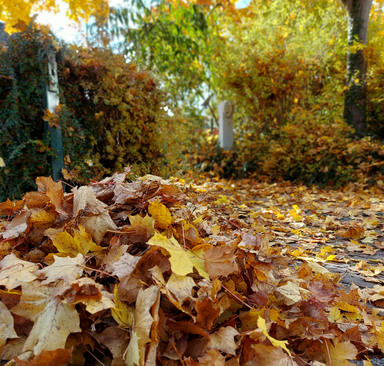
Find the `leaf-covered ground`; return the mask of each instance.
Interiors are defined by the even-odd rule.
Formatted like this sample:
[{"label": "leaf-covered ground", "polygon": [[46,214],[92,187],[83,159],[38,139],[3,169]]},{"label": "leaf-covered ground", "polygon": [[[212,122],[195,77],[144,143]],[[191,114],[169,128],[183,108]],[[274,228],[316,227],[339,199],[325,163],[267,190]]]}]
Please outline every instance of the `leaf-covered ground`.
[{"label": "leaf-covered ground", "polygon": [[12,365],[178,365],[337,366],[352,365],[351,360],[363,360],[365,366],[370,365],[368,358],[381,358],[384,351],[384,296],[382,255],[384,247],[383,218],[384,199],[381,190],[365,190],[356,186],[340,191],[331,192],[284,184],[267,184],[248,180],[233,182],[210,180],[186,184],[179,180],[165,181],[151,175],[129,182],[123,173],[64,193],[61,185],[48,178],[38,178],[38,192],[27,193],[22,201],[0,203],[0,240],[0,350],[2,362]]}]

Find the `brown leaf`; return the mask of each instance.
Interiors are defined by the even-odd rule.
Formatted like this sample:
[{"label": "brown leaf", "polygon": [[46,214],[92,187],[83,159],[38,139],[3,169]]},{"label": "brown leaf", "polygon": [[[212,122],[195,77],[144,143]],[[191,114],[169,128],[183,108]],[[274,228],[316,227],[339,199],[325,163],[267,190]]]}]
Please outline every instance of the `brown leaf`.
[{"label": "brown leaf", "polygon": [[56,211],[66,217],[69,214],[65,208],[64,201],[64,196],[62,184],[59,182],[54,182],[51,177],[36,177],[36,183],[40,192],[45,193],[55,207]]},{"label": "brown leaf", "polygon": [[222,327],[216,332],[210,335],[208,346],[210,348],[216,349],[231,355],[236,355],[237,346],[234,340],[235,336],[239,335],[238,331],[230,326]]},{"label": "brown leaf", "polygon": [[236,258],[234,252],[232,248],[228,246],[215,246],[217,247],[212,247],[205,251],[204,255],[205,263],[205,267],[211,279],[212,278],[216,278],[220,276],[227,276],[232,273],[237,271],[237,267]]},{"label": "brown leaf", "polygon": [[211,349],[207,351],[207,352],[204,356],[199,358],[199,365],[202,366],[224,366],[225,364],[225,357],[221,355],[222,354],[218,351],[214,349]]},{"label": "brown leaf", "polygon": [[96,198],[96,194],[92,187],[88,186],[83,186],[78,188],[75,187],[73,190],[74,195],[73,200],[73,215],[74,217],[78,216],[81,211],[86,211],[86,213],[101,214],[105,212],[107,205],[101,201]]},{"label": "brown leaf", "polygon": [[24,204],[24,200],[12,201],[8,198],[7,201],[3,202],[0,203],[0,216],[2,215],[11,216],[23,208]]},{"label": "brown leaf", "polygon": [[29,361],[25,361],[21,360],[16,357],[15,360],[15,365],[18,366],[53,366],[51,365],[60,366],[65,366],[71,360],[72,356],[72,350],[68,349],[60,349],[62,348],[50,351],[44,351]]},{"label": "brown leaf", "polygon": [[195,307],[197,314],[196,322],[203,328],[207,330],[211,329],[215,320],[216,320],[220,313],[220,307],[215,304],[207,297],[206,297],[201,300],[196,300]]},{"label": "brown leaf", "polygon": [[245,352],[246,357],[244,360],[245,364],[249,363],[250,365],[265,366],[297,366],[297,363],[293,361],[291,357],[284,352],[281,348],[276,348],[272,346],[266,345],[262,343],[255,344],[251,343],[246,343],[247,350]]}]

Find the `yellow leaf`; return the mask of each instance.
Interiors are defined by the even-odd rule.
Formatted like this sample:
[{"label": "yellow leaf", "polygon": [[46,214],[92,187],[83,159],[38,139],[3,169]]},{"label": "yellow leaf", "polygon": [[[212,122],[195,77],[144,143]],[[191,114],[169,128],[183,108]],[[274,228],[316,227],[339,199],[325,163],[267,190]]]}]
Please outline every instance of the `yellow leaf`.
[{"label": "yellow leaf", "polygon": [[354,365],[347,360],[355,360],[358,352],[356,348],[353,344],[348,341],[344,342],[335,341],[334,345],[329,344],[329,351],[333,366],[351,366]]},{"label": "yellow leaf", "polygon": [[336,259],[336,255],[329,255],[326,259],[326,261],[332,261]]},{"label": "yellow leaf", "polygon": [[303,219],[303,218],[299,213],[301,212],[300,208],[296,205],[292,205],[293,208],[289,210],[289,213],[294,220],[297,221],[302,221]]},{"label": "yellow leaf", "polygon": [[269,340],[274,347],[284,349],[291,357],[291,354],[286,345],[289,342],[287,341],[280,341],[274,338],[269,335],[267,330],[266,325],[265,319],[260,316],[258,319],[257,324],[258,328],[260,328],[265,337]]},{"label": "yellow leaf", "polygon": [[158,246],[166,250],[170,255],[169,259],[173,273],[182,276],[186,275],[193,272],[193,267],[195,267],[202,276],[207,278],[207,274],[204,269],[203,260],[192,252],[185,249],[180,245],[174,237],[168,238],[156,232],[155,234],[148,242],[149,245]]},{"label": "yellow leaf", "polygon": [[34,210],[30,218],[31,222],[31,223],[42,224],[46,224],[55,222],[56,216],[53,212],[48,212],[44,210],[36,210],[35,212]]},{"label": "yellow leaf", "polygon": [[349,304],[345,302],[339,302],[336,304],[340,310],[352,313],[358,313],[359,311],[359,309],[355,306]]},{"label": "yellow leaf", "polygon": [[57,249],[60,253],[71,256],[75,257],[79,253],[85,255],[90,251],[98,251],[104,249],[100,246],[96,245],[93,241],[90,235],[85,231],[84,227],[80,225],[79,230],[75,231],[73,236],[67,232],[61,232],[49,235],[48,235],[52,241],[53,244]]},{"label": "yellow leaf", "polygon": [[157,226],[162,229],[166,229],[167,228],[171,225],[172,221],[172,217],[170,212],[167,207],[163,204],[157,201],[152,201],[149,206],[148,209],[149,214],[154,218]]},{"label": "yellow leaf", "polygon": [[224,195],[219,195],[219,197],[215,202],[215,204],[224,204],[228,203],[228,197]]},{"label": "yellow leaf", "polygon": [[319,253],[317,253],[316,257],[319,258],[324,258],[328,257],[330,253],[334,252],[334,248],[333,248],[330,246],[325,246],[320,249]]},{"label": "yellow leaf", "polygon": [[5,167],[6,166],[4,161],[2,157],[0,157],[0,168]]},{"label": "yellow leaf", "polygon": [[331,308],[328,316],[328,320],[331,322],[339,322],[337,321],[342,320],[343,317],[338,307],[335,306]]},{"label": "yellow leaf", "polygon": [[115,285],[114,292],[114,299],[115,307],[112,308],[111,311],[112,316],[114,319],[119,325],[120,326],[124,328],[131,328],[132,326],[133,320],[134,308],[122,302],[119,297],[118,291],[118,287],[119,286]]}]

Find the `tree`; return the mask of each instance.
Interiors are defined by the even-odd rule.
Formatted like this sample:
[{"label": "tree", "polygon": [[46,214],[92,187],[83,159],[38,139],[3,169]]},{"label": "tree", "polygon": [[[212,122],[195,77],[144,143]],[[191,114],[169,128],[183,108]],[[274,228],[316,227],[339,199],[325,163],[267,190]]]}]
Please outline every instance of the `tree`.
[{"label": "tree", "polygon": [[[28,24],[31,20],[34,13],[42,11],[57,11],[59,8],[59,1],[55,0],[0,0],[0,19],[6,23],[6,28],[7,32],[15,32],[14,26],[20,23]],[[76,0],[63,0],[69,5],[69,9],[67,13],[68,17],[78,22],[81,19],[88,19],[90,15],[95,14],[93,15],[105,16],[108,12],[108,0],[94,0],[90,1]]]},{"label": "tree", "polygon": [[367,62],[364,53],[364,46],[368,41],[368,24],[370,12],[372,4],[372,0],[342,0],[348,12],[348,43],[349,47],[347,55],[347,90],[345,95],[344,116],[345,120],[353,127],[358,135],[362,135],[366,127],[366,106],[367,84]]}]

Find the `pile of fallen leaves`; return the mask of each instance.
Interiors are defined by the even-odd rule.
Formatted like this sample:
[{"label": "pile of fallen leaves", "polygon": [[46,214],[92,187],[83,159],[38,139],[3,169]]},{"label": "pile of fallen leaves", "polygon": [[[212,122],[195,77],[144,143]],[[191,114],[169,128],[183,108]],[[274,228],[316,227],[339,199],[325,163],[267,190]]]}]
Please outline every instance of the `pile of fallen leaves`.
[{"label": "pile of fallen leaves", "polygon": [[[186,185],[181,181],[165,181],[155,176],[147,176],[128,183],[125,172],[88,185],[72,189],[72,193],[64,194],[61,183],[42,177],[37,179],[38,191],[27,193],[21,201],[7,201],[0,204],[0,292],[0,355],[7,365],[160,365],[244,365],[339,366],[352,364],[347,360],[363,359],[365,355],[381,355],[384,351],[384,287],[376,286],[374,293],[353,286],[347,291],[340,283],[340,276],[330,272],[321,265],[322,261],[337,259],[337,255],[325,250],[325,259],[311,260],[304,248],[294,248],[290,251],[276,243],[272,231],[289,236],[295,235],[297,244],[305,233],[304,213],[296,205],[285,214],[275,206],[250,216],[248,205],[236,203],[236,196],[210,194],[203,185]],[[291,223],[302,224],[285,231],[276,229],[288,216]],[[361,235],[361,229],[344,229],[344,237]],[[313,242],[319,242],[319,237],[313,237]]]}]

